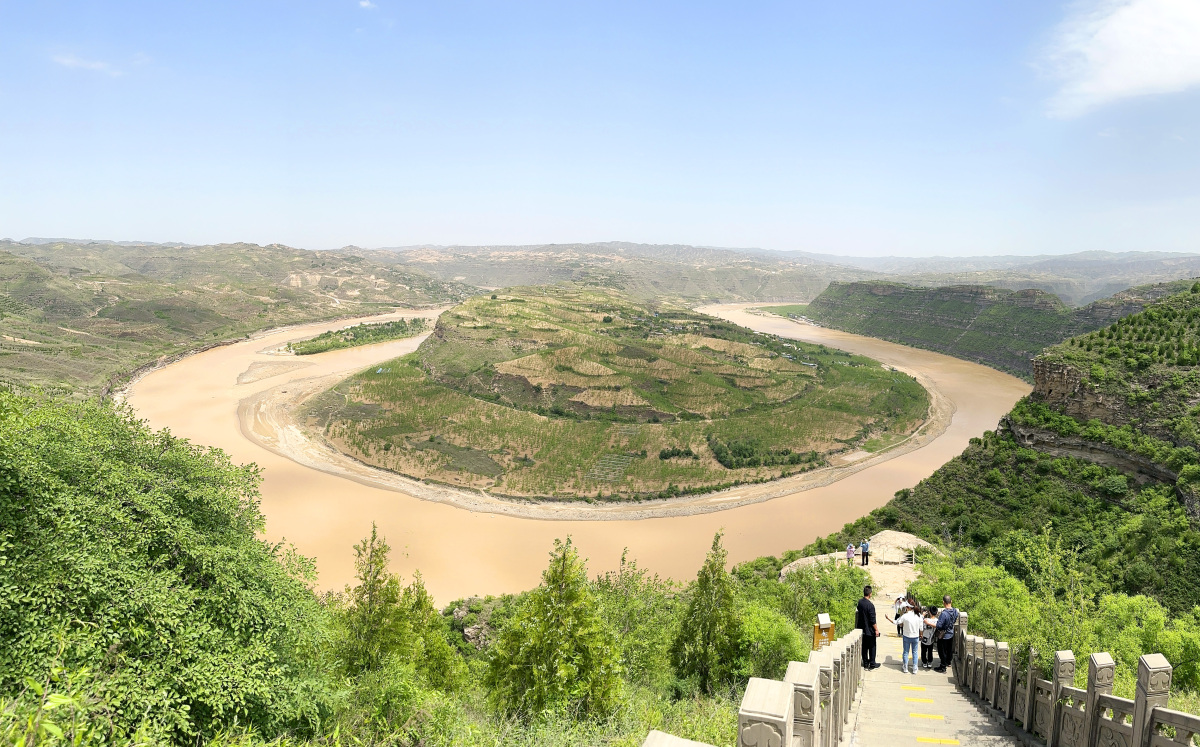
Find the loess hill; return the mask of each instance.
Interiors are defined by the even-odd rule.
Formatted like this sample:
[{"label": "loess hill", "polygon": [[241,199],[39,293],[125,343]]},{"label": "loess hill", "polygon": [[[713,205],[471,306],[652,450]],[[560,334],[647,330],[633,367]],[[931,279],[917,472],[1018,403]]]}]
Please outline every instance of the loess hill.
[{"label": "loess hill", "polygon": [[1200,401],[1200,282],[1106,327],[1049,348],[1035,361],[1035,390],[1008,414],[997,431],[986,434],[912,490],[901,491],[892,502],[810,549],[834,549],[874,527],[896,527],[945,544],[964,544],[994,555],[996,561],[1018,575],[1029,572],[1031,538],[1047,529],[1101,590],[1153,596],[1177,614],[1190,614],[1200,601]]},{"label": "loess hill", "polygon": [[[911,286],[893,282],[868,281],[831,284],[800,313],[826,326],[919,347],[982,363],[1030,380],[1033,374],[1032,360],[1042,349],[1076,335],[1091,332],[1143,309],[1148,303],[1188,287],[1190,280],[1131,288],[1078,309],[1069,307],[1053,294],[1034,289],[1014,291],[981,285],[961,285],[931,288]],[[776,313],[787,314],[786,306]]]},{"label": "loess hill", "polygon": [[680,308],[644,305],[612,290],[566,287],[520,288],[472,299],[442,315],[433,333],[416,352],[355,376],[305,405],[309,426],[321,428],[334,445],[367,463],[422,479],[484,489],[516,497],[661,497],[771,479],[824,465],[848,452],[881,450],[902,441],[924,422],[929,396],[915,380],[864,357],[764,335]]},{"label": "loess hill", "polygon": [[244,244],[205,246],[125,245],[108,243],[27,243],[0,241],[0,383],[21,390],[34,388],[77,396],[105,394],[140,367],[266,328],[311,321],[384,313],[400,307],[424,306],[461,300],[475,290],[405,269],[382,265],[347,253],[306,251],[279,245],[259,246]]}]

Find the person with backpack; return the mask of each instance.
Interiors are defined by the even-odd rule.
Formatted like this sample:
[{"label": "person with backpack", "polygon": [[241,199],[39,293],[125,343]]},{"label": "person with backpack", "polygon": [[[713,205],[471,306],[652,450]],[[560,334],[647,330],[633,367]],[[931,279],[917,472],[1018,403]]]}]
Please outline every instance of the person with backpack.
[{"label": "person with backpack", "polygon": [[934,671],[940,674],[945,672],[952,664],[955,626],[959,616],[959,611],[952,606],[952,600],[950,595],[944,595],[943,600],[944,605],[938,616],[935,626],[935,637],[939,658],[939,665]]},{"label": "person with backpack", "polygon": [[923,619],[924,625],[921,632],[921,667],[927,669],[933,669],[933,656],[936,645],[936,629],[937,615],[935,606],[931,605],[925,608]]}]

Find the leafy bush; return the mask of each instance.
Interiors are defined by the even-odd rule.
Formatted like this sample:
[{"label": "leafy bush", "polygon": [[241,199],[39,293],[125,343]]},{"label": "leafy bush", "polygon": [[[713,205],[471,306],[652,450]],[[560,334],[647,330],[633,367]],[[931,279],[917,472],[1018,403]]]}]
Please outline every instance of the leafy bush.
[{"label": "leafy bush", "polygon": [[781,679],[789,661],[804,661],[810,649],[799,629],[786,615],[765,605],[752,603],[744,604],[738,609],[741,622],[741,636],[738,643],[741,659],[739,675],[743,677],[758,677],[772,679]]},{"label": "leafy bush", "polygon": [[109,737],[129,734],[143,726],[153,733],[180,740],[204,739],[234,721],[265,733],[316,731],[329,711],[329,691],[315,650],[325,635],[325,614],[306,585],[312,578],[312,563],[257,538],[264,525],[258,502],[256,467],[235,467],[222,451],[195,446],[164,431],[153,432],[128,411],[97,404],[22,398],[0,391],[0,636],[0,692],[20,692],[27,678],[46,683],[48,671],[64,682],[88,678],[86,704]]}]

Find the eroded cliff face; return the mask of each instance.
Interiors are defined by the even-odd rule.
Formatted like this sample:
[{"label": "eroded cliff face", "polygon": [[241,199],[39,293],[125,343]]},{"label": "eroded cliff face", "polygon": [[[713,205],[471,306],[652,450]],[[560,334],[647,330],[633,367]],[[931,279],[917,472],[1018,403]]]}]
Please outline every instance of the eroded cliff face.
[{"label": "eroded cliff face", "polygon": [[1098,419],[1108,424],[1118,426],[1128,423],[1131,419],[1123,399],[1105,393],[1085,382],[1083,373],[1071,365],[1039,358],[1033,361],[1034,377],[1034,389],[1031,396],[1034,400],[1044,403],[1084,423],[1093,419]]}]

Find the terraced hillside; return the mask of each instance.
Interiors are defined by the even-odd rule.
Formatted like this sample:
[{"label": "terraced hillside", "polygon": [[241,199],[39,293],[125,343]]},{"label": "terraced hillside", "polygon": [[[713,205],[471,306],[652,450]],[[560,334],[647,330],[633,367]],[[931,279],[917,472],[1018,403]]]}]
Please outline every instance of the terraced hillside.
[{"label": "terraced hillside", "polygon": [[947,544],[958,543],[984,549],[1011,570],[1039,561],[1028,554],[1032,536],[1048,528],[1098,588],[1153,596],[1176,613],[1190,614],[1200,602],[1200,393],[1200,282],[1115,323],[1048,349],[1035,362],[1035,390],[1009,413],[997,431],[987,433],[931,477],[837,535],[817,543],[817,548],[835,548],[875,526],[895,526]]},{"label": "terraced hillside", "polygon": [[1011,291],[988,286],[972,285],[926,288],[887,282],[833,283],[808,306],[805,315],[826,326],[933,350],[980,363],[1029,379],[1033,376],[1032,358],[1044,349],[1072,336],[1096,330],[1116,320],[1142,310],[1146,303],[1186,288],[1191,282],[1183,281],[1133,288],[1075,310],[1066,306],[1056,296],[1037,290]]},{"label": "terraced hillside", "polygon": [[420,478],[487,489],[514,496],[627,497],[665,496],[772,478],[818,467],[840,452],[883,449],[904,439],[924,421],[929,396],[915,380],[862,357],[767,336],[677,307],[643,305],[615,291],[570,286],[516,289],[472,299],[441,316],[432,336],[413,354],[362,373],[308,404],[307,416],[336,445],[365,462]]},{"label": "terraced hillside", "polygon": [[139,366],[264,328],[459,300],[469,293],[464,285],[443,282],[415,272],[373,264],[365,260],[275,246],[160,247],[105,244],[23,244],[0,241],[0,384],[78,395],[101,394]]}]

